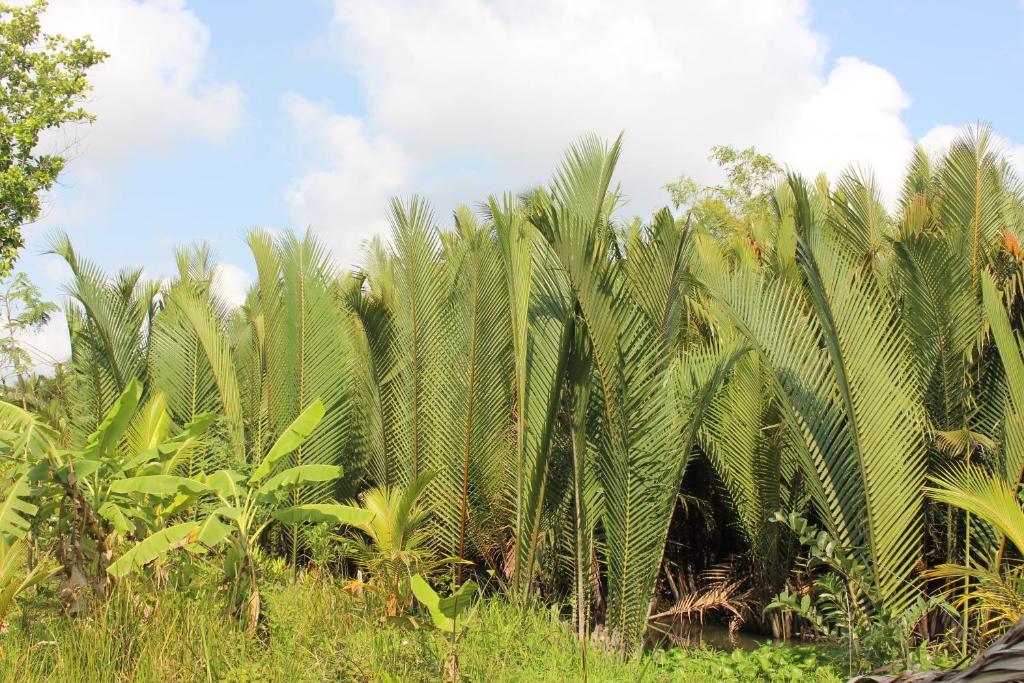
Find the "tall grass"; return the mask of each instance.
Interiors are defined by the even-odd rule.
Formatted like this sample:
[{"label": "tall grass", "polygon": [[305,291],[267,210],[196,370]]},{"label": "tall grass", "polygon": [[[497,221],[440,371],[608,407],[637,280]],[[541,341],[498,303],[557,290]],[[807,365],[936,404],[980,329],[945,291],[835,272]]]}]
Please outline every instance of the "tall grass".
[{"label": "tall grass", "polygon": [[[52,617],[53,605],[29,604],[25,618],[13,619],[8,633],[1,637],[6,655],[0,660],[0,681],[18,682],[45,681],[104,683],[196,681],[438,681],[447,651],[443,636],[428,628],[413,630],[384,626],[333,579],[307,573],[294,582],[277,582],[268,589],[266,619],[256,634],[251,636],[227,619],[215,586],[120,586],[109,601],[84,618]],[[580,680],[579,650],[569,629],[547,610],[522,609],[497,599],[484,601],[460,650],[463,674],[466,681],[495,681]],[[592,680],[649,680],[650,662],[620,663],[614,655],[591,656]]]},{"label": "tall grass", "polygon": [[[265,620],[252,636],[226,618],[222,595],[211,581],[171,582],[162,586],[121,584],[110,600],[81,619],[54,615],[52,596],[38,595],[0,638],[5,654],[0,660],[0,682],[62,681],[67,683],[311,681],[428,682],[440,681],[448,646],[443,636],[431,628],[409,629],[385,625],[336,580],[316,573],[305,573],[293,582],[284,577],[268,586]],[[483,600],[458,653],[464,681],[580,681],[582,673],[578,642],[562,616],[552,609],[524,608],[496,597]],[[729,656],[708,650],[657,652],[622,663],[616,654],[593,647],[588,657],[589,681],[651,681],[764,680],[759,673],[753,677],[729,675],[736,668]],[[837,681],[828,669],[803,681]]]}]

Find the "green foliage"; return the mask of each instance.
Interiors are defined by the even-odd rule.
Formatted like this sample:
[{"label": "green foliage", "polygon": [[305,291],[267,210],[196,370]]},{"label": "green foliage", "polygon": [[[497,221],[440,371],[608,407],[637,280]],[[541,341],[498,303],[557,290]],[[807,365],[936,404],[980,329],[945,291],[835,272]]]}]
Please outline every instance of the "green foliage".
[{"label": "green foliage", "polygon": [[69,38],[41,33],[39,17],[46,7],[46,0],[36,0],[24,6],[0,5],[0,108],[4,113],[0,123],[0,216],[0,275],[6,275],[13,265],[18,250],[23,244],[20,227],[37,219],[40,212],[40,194],[52,188],[66,163],[62,154],[39,152],[39,141],[42,133],[64,125],[91,121],[92,117],[81,105],[90,88],[86,78],[87,71],[101,62],[108,55],[92,47],[89,38]]},{"label": "green foliage", "polygon": [[410,586],[417,600],[428,610],[434,626],[443,632],[450,634],[453,639],[458,639],[464,630],[467,629],[472,618],[473,609],[478,590],[477,584],[470,580],[465,582],[450,596],[442,598],[433,589],[422,575],[416,574],[410,579]]},{"label": "green foliage", "polygon": [[[53,431],[38,424],[38,418],[10,404],[0,404],[0,411],[11,422],[21,423],[26,438],[16,434],[8,443],[10,449],[25,459],[19,467],[28,471],[26,476],[40,505],[21,506],[22,514],[35,516],[33,521],[46,522],[57,512],[52,531],[65,550],[62,559],[69,588],[69,605],[75,610],[82,609],[82,591],[90,584],[100,594],[109,586],[107,572],[120,540],[160,532],[170,519],[193,501],[203,488],[185,478],[169,474],[177,461],[202,435],[212,422],[208,416],[186,426],[176,437],[167,438],[166,420],[153,416],[163,411],[158,400],[151,411],[140,410],[141,386],[132,379],[82,447],[74,450],[58,450]],[[128,432],[134,432],[140,449],[126,448]],[[23,519],[22,529],[29,528]]]},{"label": "green foliage", "polygon": [[[296,581],[267,582],[265,630],[253,635],[235,628],[223,618],[218,592],[209,577],[200,573],[187,582],[173,577],[163,588],[152,583],[135,583],[132,591],[120,590],[87,621],[44,612],[45,605],[36,600],[29,632],[24,630],[22,620],[13,621],[4,641],[5,656],[0,659],[0,681],[29,681],[60,680],[74,683],[139,680],[214,680],[241,683],[272,680],[359,680],[433,683],[441,679],[448,650],[448,636],[434,629],[383,628],[337,583],[313,574],[300,574]],[[582,670],[572,634],[547,610],[523,609],[500,600],[484,600],[477,609],[474,628],[467,632],[460,649],[460,666],[465,681],[507,681],[580,680]],[[698,676],[653,676],[654,668],[643,662],[620,663],[614,655],[595,652],[590,659],[591,681],[704,681]]]},{"label": "green foliage", "polygon": [[788,517],[777,513],[776,522],[787,525],[808,551],[808,569],[816,567],[825,570],[814,573],[811,584],[796,592],[786,588],[765,607],[766,611],[781,611],[799,615],[808,623],[816,634],[837,640],[848,654],[847,669],[848,674],[900,660],[904,667],[911,666],[918,653],[911,645],[911,636],[919,621],[932,609],[943,606],[942,600],[921,596],[904,609],[895,608],[880,594],[869,569],[825,532],[792,513]]},{"label": "green foliage", "polygon": [[366,583],[356,581],[352,586],[359,590],[365,587],[383,602],[385,616],[398,617],[411,602],[410,582],[416,574],[432,572],[439,563],[436,554],[428,543],[430,530],[426,525],[430,509],[424,505],[424,494],[433,477],[432,472],[424,472],[413,479],[408,486],[378,487],[364,492],[359,500],[346,505],[330,504],[292,506],[278,511],[274,515],[278,520],[293,524],[304,522],[324,522],[351,527],[360,531],[346,536],[343,548],[371,577]]},{"label": "green foliage", "polygon": [[38,511],[37,506],[25,500],[31,493],[26,475],[21,475],[3,494],[3,498],[0,502],[0,628],[5,627],[7,616],[20,594],[45,581],[60,569],[46,557],[34,564],[29,560],[25,537],[30,527],[29,519]]},{"label": "green foliage", "polygon": [[[948,563],[939,565],[929,572],[930,576],[947,581],[945,591],[949,599],[963,609],[971,608],[981,615],[980,629],[985,636],[993,635],[1014,624],[1024,615],[1024,565],[1019,558],[1024,554],[1024,505],[1021,501],[1018,485],[974,466],[961,465],[933,478],[933,485],[927,488],[928,495],[938,501],[967,511],[996,534],[1000,550],[994,557],[971,557],[963,564]],[[1009,543],[1016,553],[1010,557],[1004,552]]]},{"label": "green foliage", "polygon": [[831,657],[819,649],[811,646],[788,646],[771,643],[764,643],[752,651],[737,648],[728,654],[705,649],[695,650],[672,649],[655,658],[657,668],[671,673],[673,680],[697,680],[698,675],[709,681],[713,680],[725,683],[786,683],[800,681],[823,683],[842,680],[842,676],[837,672]]},{"label": "green foliage", "polygon": [[468,628],[473,616],[478,587],[472,580],[468,580],[456,589],[450,596],[440,597],[419,573],[410,578],[410,587],[420,604],[427,608],[434,627],[450,637],[448,656],[445,666],[445,679],[449,681],[461,681],[461,674],[458,658],[458,643]]},{"label": "green foliage", "polygon": [[[257,632],[265,622],[260,585],[306,565],[358,578],[346,584],[370,615],[400,618],[412,607],[411,577],[447,568],[457,595],[472,565],[486,567],[520,608],[541,601],[570,608],[582,666],[594,632],[621,656],[640,657],[653,607],[714,604],[715,596],[687,578],[724,562],[739,569],[743,600],[762,607],[783,591],[757,627],[843,641],[848,668],[898,658],[907,666],[926,640],[958,635],[964,640],[991,616],[971,606],[983,571],[1014,563],[1013,535],[962,494],[925,498],[927,482],[962,460],[1000,478],[1013,498],[1024,473],[1021,228],[1024,194],[983,130],[970,130],[941,158],[916,152],[896,211],[888,211],[869,170],[850,169],[830,179],[779,178],[776,162],[754,150],[714,149],[728,179],[718,188],[687,187],[685,221],[664,210],[623,224],[615,172],[621,144],[588,137],[571,146],[548,184],[517,196],[490,197],[477,213],[461,206],[445,228],[421,198],[391,203],[391,238],[373,240],[358,271],[339,272],[313,234],[252,232],[246,237],[259,275],[241,307],[230,308],[215,290],[215,259],[204,244],[177,251],[178,274],[169,282],[145,282],[137,269],[108,276],[58,235],[51,248],[72,267],[67,310],[73,355],[62,381],[63,412],[0,406],[3,466],[33,473],[33,539],[82,555],[68,566],[106,566],[129,584],[214,566],[232,613]],[[955,621],[926,567],[966,566]],[[710,523],[701,529],[675,512],[695,500]],[[995,572],[1003,589],[1016,590],[1018,576]],[[775,522],[776,510],[794,511],[786,526]]]},{"label": "green foliage", "polygon": [[[289,501],[294,502],[294,493],[303,487],[340,478],[343,472],[341,467],[329,465],[302,465],[281,469],[287,457],[312,435],[320,423],[325,411],[322,402],[316,400],[287,426],[248,476],[229,470],[220,470],[208,475],[202,472],[194,478],[167,476],[129,478],[116,483],[118,489],[156,495],[178,494],[175,502],[177,511],[196,505],[205,515],[158,530],[142,540],[106,569],[115,577],[124,577],[177,549],[184,548],[197,552],[224,547],[221,563],[223,579],[228,590],[230,612],[241,619],[251,631],[256,628],[262,612],[257,562],[261,532],[275,518],[295,522],[295,518],[276,514]],[[214,507],[200,506],[203,497],[213,499]]]},{"label": "green foliage", "polygon": [[769,155],[761,154],[753,147],[738,149],[729,146],[715,145],[707,159],[716,163],[725,173],[727,183],[713,186],[702,186],[689,176],[683,175],[665,186],[674,208],[688,213],[698,222],[719,233],[742,229],[746,222],[769,220],[772,212],[771,199],[775,184],[782,172],[782,167]]}]

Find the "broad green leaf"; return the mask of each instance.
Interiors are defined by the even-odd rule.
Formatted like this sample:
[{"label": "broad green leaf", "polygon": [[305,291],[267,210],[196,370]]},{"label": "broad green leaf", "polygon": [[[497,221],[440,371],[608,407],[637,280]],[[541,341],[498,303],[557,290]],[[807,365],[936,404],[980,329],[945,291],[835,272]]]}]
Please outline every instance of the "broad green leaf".
[{"label": "broad green leaf", "polygon": [[117,480],[111,484],[110,490],[115,493],[140,493],[148,495],[161,496],[182,492],[197,494],[207,490],[207,485],[189,478],[171,475],[149,475]]},{"label": "broad green leaf", "polygon": [[330,481],[340,478],[343,473],[341,466],[312,464],[298,466],[287,469],[275,475],[263,483],[258,490],[261,494],[271,493],[280,489],[290,488],[304,484]]},{"label": "broad green leaf", "polygon": [[227,498],[234,497],[240,494],[238,487],[244,480],[244,476],[232,470],[219,470],[206,478],[206,486],[222,497]]},{"label": "broad green leaf", "polygon": [[159,531],[141,541],[110,565],[107,570],[111,575],[120,578],[175,549],[195,541],[201,524],[195,521],[178,524]]},{"label": "broad green leaf", "polygon": [[467,581],[449,597],[441,598],[429,585],[421,575],[417,574],[410,578],[410,585],[415,596],[428,610],[436,627],[440,630],[450,633],[464,626],[475,595],[478,589],[474,581]]},{"label": "broad green leaf", "polygon": [[226,519],[236,521],[240,519],[243,511],[239,508],[232,506],[223,506],[216,509],[212,514],[221,516]]},{"label": "broad green leaf", "polygon": [[318,399],[309,405],[284,431],[275,442],[263,460],[253,472],[250,478],[250,483],[257,483],[268,475],[277,464],[286,456],[301,445],[317,426],[325,414],[324,404]]},{"label": "broad green leaf", "polygon": [[89,438],[89,444],[85,450],[86,455],[96,455],[102,458],[109,456],[117,446],[136,412],[142,393],[141,383],[133,377],[128,383],[117,400],[107,413],[99,427]]},{"label": "broad green leaf", "polygon": [[274,512],[275,519],[288,524],[296,524],[304,522],[327,523],[341,524],[358,527],[362,527],[370,523],[374,516],[374,512],[361,508],[352,506],[336,504],[309,504],[285,508]]},{"label": "broad green leaf", "polygon": [[167,438],[171,425],[171,418],[167,411],[167,404],[166,395],[162,392],[156,392],[136,414],[129,431],[128,446],[134,450],[147,450],[155,447]]},{"label": "broad green leaf", "polygon": [[473,604],[478,591],[478,586],[473,580],[467,580],[453,593],[449,596],[440,599],[438,605],[440,612],[449,618],[455,620],[460,618],[464,618]]},{"label": "broad green leaf", "polygon": [[453,622],[442,613],[439,608],[440,597],[426,581],[421,575],[417,574],[410,578],[410,586],[417,600],[427,608],[433,619],[436,626],[440,629],[450,631],[454,625]]},{"label": "broad green leaf", "polygon": [[36,505],[25,500],[31,494],[26,474],[16,480],[11,488],[6,491],[3,501],[0,505],[0,532],[16,539],[21,538],[28,531],[30,524],[28,517],[34,516],[38,509]]},{"label": "broad green leaf", "polygon": [[232,532],[232,527],[223,523],[218,516],[222,513],[222,509],[218,509],[205,520],[196,536],[196,541],[204,546],[211,547],[215,547],[221,544],[228,536]]},{"label": "broad green leaf", "polygon": [[148,462],[157,462],[164,463],[164,471],[170,471],[176,458],[188,448],[194,445],[215,420],[217,416],[213,413],[204,413],[188,424],[183,431],[171,438],[146,448],[127,460],[120,471],[129,472]]},{"label": "broad green leaf", "polygon": [[101,468],[103,464],[101,461],[91,458],[82,458],[73,461],[72,466],[76,479],[80,480],[89,477]]},{"label": "broad green leaf", "polygon": [[133,527],[128,520],[120,506],[109,501],[100,506],[97,512],[101,517],[109,521],[114,527],[117,532],[123,536],[127,534]]},{"label": "broad green leaf", "polygon": [[186,425],[184,430],[173,438],[182,441],[203,435],[216,420],[218,416],[216,413],[209,412],[197,415],[193,420]]}]

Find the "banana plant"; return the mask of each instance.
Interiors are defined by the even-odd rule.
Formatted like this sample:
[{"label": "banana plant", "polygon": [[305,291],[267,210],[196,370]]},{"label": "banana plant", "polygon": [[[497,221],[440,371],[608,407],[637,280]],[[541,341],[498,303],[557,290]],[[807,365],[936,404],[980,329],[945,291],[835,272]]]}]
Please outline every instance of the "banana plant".
[{"label": "banana plant", "polygon": [[411,576],[410,585],[416,599],[428,610],[434,627],[449,638],[447,655],[444,670],[444,680],[454,683],[461,680],[461,675],[458,660],[458,642],[468,628],[472,618],[478,593],[478,585],[469,579],[447,598],[439,596],[421,574]]},{"label": "banana plant", "polygon": [[144,536],[164,526],[172,516],[189,505],[202,490],[194,482],[174,474],[177,462],[199,443],[215,416],[203,414],[173,437],[169,436],[170,426],[162,396],[158,394],[140,408],[143,389],[139,382],[132,378],[81,449],[65,450],[57,447],[58,437],[39,417],[10,404],[0,404],[0,441],[27,472],[27,481],[37,489],[38,517],[56,516],[66,577],[63,593],[71,611],[81,610],[82,590],[90,584],[102,594],[109,588],[108,567],[120,539]]},{"label": "banana plant", "polygon": [[[274,519],[279,508],[292,500],[292,494],[302,486],[334,482],[342,476],[342,467],[333,465],[309,464],[283,468],[287,457],[311,435],[324,417],[326,407],[318,400],[310,404],[282,433],[259,463],[247,475],[224,468],[211,474],[200,473],[183,487],[198,494],[191,502],[208,511],[206,515],[163,528],[142,540],[106,569],[114,577],[125,577],[179,548],[198,554],[214,549],[224,549],[219,557],[232,613],[243,621],[250,630],[256,627],[262,611],[256,558],[262,533]],[[144,476],[123,480],[120,487],[150,491],[156,480]]]},{"label": "banana plant", "polygon": [[27,548],[24,538],[30,526],[30,519],[37,511],[38,507],[27,499],[31,492],[26,475],[22,474],[8,491],[0,504],[0,629],[4,628],[6,616],[12,608],[17,597],[26,590],[45,581],[59,571],[60,567],[47,558],[31,566],[28,561]]}]

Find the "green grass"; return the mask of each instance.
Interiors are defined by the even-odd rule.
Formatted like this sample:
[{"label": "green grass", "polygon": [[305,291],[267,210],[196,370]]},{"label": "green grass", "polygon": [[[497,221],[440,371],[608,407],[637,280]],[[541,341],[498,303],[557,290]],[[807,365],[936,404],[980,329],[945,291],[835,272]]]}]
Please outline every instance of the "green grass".
[{"label": "green grass", "polygon": [[[439,681],[448,643],[435,631],[384,626],[334,581],[307,574],[293,584],[284,581],[267,587],[265,627],[251,636],[223,617],[220,599],[213,588],[204,585],[134,591],[127,584],[89,616],[75,619],[55,615],[52,600],[41,596],[30,605],[25,617],[12,618],[8,632],[0,637],[5,652],[0,662],[0,681],[124,682],[217,681]],[[582,679],[579,646],[566,624],[548,609],[521,609],[496,597],[483,601],[458,651],[464,681],[577,681]],[[592,648],[588,656],[591,681],[840,681],[816,650],[773,646],[755,652],[730,655],[706,649],[658,651],[633,661],[621,662],[612,654]]]}]

